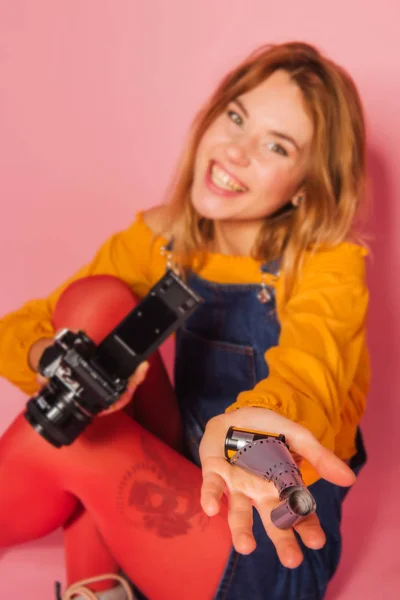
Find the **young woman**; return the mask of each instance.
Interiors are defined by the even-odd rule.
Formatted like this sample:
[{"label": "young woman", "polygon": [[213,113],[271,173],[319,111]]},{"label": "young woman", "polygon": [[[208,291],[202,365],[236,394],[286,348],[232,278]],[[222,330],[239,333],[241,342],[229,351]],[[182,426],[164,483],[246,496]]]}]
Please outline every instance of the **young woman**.
[{"label": "young woman", "polygon": [[[0,322],[1,374],[30,395],[38,389],[36,373],[40,356],[59,327],[82,328],[98,342],[134,305],[162,275],[168,262],[176,263],[189,285],[205,300],[176,335],[175,392],[191,463],[180,454],[180,429],[174,397],[158,355],[154,356],[147,377],[136,391],[133,406],[135,420],[116,410],[99,417],[72,446],[57,450],[42,439],[20,415],[0,440],[0,545],[7,546],[43,535],[64,524],[69,582],[122,568],[150,600],[228,598],[315,600],[322,597],[339,561],[341,503],[365,458],[358,426],[364,410],[369,381],[365,328],[368,295],[365,279],[365,250],[355,237],[355,222],[365,186],[365,136],[362,106],[354,83],[345,71],[308,44],[290,43],[260,48],[225,77],[195,121],[166,204],[138,214],[129,228],[110,237],[90,262],[46,299],[32,300]],[[274,486],[225,462],[223,442],[230,425],[285,434],[292,450],[303,457],[301,472],[317,503],[317,515],[284,532],[271,525],[270,511],[278,502]],[[125,598],[123,587],[102,591],[98,581],[98,598]],[[144,378],[144,365],[133,378],[132,389]],[[86,593],[71,587],[65,598]],[[130,399],[126,393],[118,409]]]}]

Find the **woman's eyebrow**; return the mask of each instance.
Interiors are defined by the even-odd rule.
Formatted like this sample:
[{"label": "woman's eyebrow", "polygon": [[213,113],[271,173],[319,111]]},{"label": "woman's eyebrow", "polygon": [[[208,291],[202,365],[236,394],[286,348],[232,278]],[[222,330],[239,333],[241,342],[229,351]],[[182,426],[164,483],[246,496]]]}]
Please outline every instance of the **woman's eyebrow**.
[{"label": "woman's eyebrow", "polygon": [[236,97],[233,101],[233,103],[234,103],[239,107],[246,117],[250,116],[247,110],[241,101],[237,98]]},{"label": "woman's eyebrow", "polygon": [[[293,137],[286,133],[275,130],[269,130],[268,133],[283,140],[290,142],[295,148],[300,153],[300,147],[296,141]],[[235,98],[232,102],[237,105],[246,117],[246,118],[250,117],[248,111],[241,100],[239,98]]]},{"label": "woman's eyebrow", "polygon": [[295,147],[298,152],[300,152],[300,148],[298,144],[295,139],[291,136],[285,133],[274,130],[270,130],[269,133],[270,134],[281,139],[285,140],[289,142]]}]

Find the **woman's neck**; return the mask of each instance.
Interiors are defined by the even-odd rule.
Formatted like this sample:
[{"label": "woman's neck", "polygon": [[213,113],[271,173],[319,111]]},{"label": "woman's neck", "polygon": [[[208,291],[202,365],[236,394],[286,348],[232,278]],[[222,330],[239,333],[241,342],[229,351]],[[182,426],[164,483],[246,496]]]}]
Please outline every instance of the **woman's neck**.
[{"label": "woman's neck", "polygon": [[212,250],[221,254],[239,256],[251,256],[253,248],[261,228],[261,221],[214,221],[214,238],[212,242]]}]

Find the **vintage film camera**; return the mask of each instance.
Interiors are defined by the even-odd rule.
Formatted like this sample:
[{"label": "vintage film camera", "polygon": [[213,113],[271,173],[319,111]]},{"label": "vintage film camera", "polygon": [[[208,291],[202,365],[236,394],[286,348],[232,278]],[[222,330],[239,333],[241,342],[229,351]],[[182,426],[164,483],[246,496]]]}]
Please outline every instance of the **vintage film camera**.
[{"label": "vintage film camera", "polygon": [[140,363],[147,359],[168,336],[177,329],[202,301],[172,270],[168,270],[143,299],[115,328],[98,346],[82,331],[75,333],[67,329],[61,330],[55,338],[55,343],[44,351],[39,363],[39,372],[50,380],[36,395],[29,399],[24,416],[39,434],[57,448],[72,444],[91,422],[96,414],[112,406],[127,388],[128,380]]}]

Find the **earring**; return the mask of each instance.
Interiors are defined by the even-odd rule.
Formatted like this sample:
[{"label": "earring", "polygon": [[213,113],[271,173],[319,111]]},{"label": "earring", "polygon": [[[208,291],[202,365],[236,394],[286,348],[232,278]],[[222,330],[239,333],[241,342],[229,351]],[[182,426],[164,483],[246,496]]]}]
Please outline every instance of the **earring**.
[{"label": "earring", "polygon": [[302,202],[303,198],[302,196],[298,196],[292,200],[292,205],[297,208],[300,204]]}]

